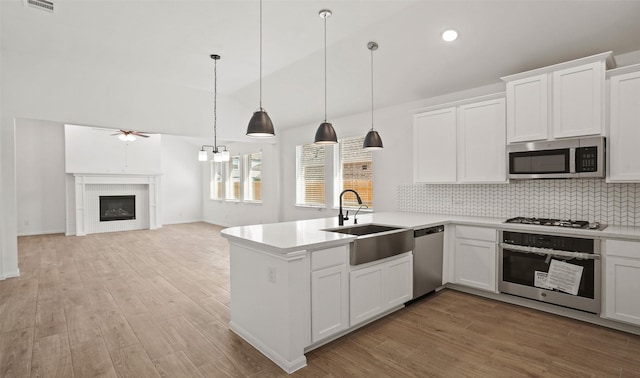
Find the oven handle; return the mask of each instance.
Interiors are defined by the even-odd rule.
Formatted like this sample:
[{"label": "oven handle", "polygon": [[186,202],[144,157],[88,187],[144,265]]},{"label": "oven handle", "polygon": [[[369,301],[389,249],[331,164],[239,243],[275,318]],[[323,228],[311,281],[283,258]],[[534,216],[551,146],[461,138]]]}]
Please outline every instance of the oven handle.
[{"label": "oven handle", "polygon": [[564,251],[551,249],[516,245],[502,242],[498,244],[502,250],[506,249],[524,253],[529,253],[540,254],[563,257],[569,258],[586,259],[600,259],[600,255],[587,253],[575,252]]}]

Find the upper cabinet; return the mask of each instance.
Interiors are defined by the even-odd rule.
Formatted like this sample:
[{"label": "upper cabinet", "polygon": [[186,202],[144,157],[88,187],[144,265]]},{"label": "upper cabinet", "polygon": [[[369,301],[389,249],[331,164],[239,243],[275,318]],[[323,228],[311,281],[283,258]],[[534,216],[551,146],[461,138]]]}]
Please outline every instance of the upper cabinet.
[{"label": "upper cabinet", "polygon": [[450,107],[442,109],[420,113],[414,115],[414,181],[429,183],[456,183],[456,107]]},{"label": "upper cabinet", "polygon": [[506,82],[507,92],[507,142],[510,143],[604,134],[603,124],[606,62],[613,56],[608,52],[502,78]]},{"label": "upper cabinet", "polygon": [[487,183],[506,182],[506,172],[505,141],[506,137],[505,122],[505,104],[504,93],[448,104],[452,106],[419,112],[414,115],[414,181],[422,183]]},{"label": "upper cabinet", "polygon": [[635,65],[614,70],[608,72],[610,89],[610,111],[609,134],[607,150],[608,155],[607,182],[640,182],[640,159],[635,158],[640,140],[640,65]]}]

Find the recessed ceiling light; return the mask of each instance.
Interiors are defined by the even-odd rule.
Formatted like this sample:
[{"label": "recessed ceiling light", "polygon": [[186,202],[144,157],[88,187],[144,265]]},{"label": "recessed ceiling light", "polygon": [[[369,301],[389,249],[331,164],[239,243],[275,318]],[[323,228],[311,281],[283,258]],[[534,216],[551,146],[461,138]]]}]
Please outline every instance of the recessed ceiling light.
[{"label": "recessed ceiling light", "polygon": [[458,35],[457,31],[453,30],[446,30],[442,35],[443,40],[449,42],[455,41],[457,39]]}]

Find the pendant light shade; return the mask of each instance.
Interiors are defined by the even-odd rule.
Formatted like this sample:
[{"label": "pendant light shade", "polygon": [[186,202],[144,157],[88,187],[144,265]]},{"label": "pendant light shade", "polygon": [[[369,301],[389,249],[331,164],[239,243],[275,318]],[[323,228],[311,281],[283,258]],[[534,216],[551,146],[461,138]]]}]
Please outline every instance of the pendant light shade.
[{"label": "pendant light shade", "polygon": [[367,47],[371,52],[371,128],[365,137],[363,144],[363,149],[368,150],[378,150],[383,149],[383,145],[382,140],[378,132],[374,130],[373,125],[373,113],[374,109],[373,104],[373,51],[377,50],[379,46],[376,42],[368,42]]},{"label": "pendant light shade", "polygon": [[326,24],[327,18],[331,16],[332,12],[328,9],[324,9],[319,12],[319,16],[324,19],[324,92],[325,96],[324,101],[325,105],[324,112],[324,122],[320,124],[316,132],[314,142],[316,144],[338,144],[336,132],[331,123],[327,122],[327,65],[326,28]]},{"label": "pendant light shade", "polygon": [[266,138],[275,136],[274,128],[271,120],[269,116],[264,109],[260,109],[254,113],[249,122],[246,135],[253,137],[260,138]]},{"label": "pendant light shade", "polygon": [[337,136],[333,127],[331,123],[323,122],[318,128],[316,132],[315,137],[314,144],[333,144],[337,143]]},{"label": "pendant light shade", "polygon": [[378,150],[383,149],[383,145],[382,140],[380,136],[377,131],[373,130],[370,130],[365,137],[363,144],[363,148],[367,150]]},{"label": "pendant light shade", "polygon": [[258,111],[255,111],[248,124],[246,135],[250,137],[259,138],[265,138],[274,137],[275,133],[272,121],[262,106],[262,0],[260,0],[260,58],[259,87],[260,87],[259,98],[260,105]]}]

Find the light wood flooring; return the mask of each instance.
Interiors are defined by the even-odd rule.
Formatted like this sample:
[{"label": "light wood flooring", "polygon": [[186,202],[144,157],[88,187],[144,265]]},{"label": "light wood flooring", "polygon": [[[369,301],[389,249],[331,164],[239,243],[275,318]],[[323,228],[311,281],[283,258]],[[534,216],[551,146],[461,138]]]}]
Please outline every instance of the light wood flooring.
[{"label": "light wood flooring", "polygon": [[[229,311],[228,243],[219,235],[220,227],[200,223],[166,226],[161,229],[70,237],[59,235],[19,237],[19,265],[22,277],[0,281],[0,376],[7,377],[287,377],[280,369],[228,329]],[[449,290],[444,290],[308,354],[308,366],[292,375],[298,377],[506,377],[531,376],[584,377],[640,377],[640,337],[524,308]]]}]

